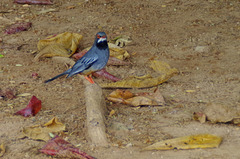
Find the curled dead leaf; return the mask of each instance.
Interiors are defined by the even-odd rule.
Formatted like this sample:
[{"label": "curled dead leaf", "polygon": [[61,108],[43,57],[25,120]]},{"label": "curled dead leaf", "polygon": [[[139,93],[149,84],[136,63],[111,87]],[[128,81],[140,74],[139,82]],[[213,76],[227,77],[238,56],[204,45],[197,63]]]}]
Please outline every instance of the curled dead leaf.
[{"label": "curled dead leaf", "polygon": [[52,57],[56,56],[69,57],[76,52],[78,46],[83,37],[82,35],[76,33],[72,33],[66,32],[64,33],[50,36],[43,40],[40,40],[37,45],[39,52],[35,58],[34,59],[35,61],[39,59],[41,57]]},{"label": "curled dead leaf", "polygon": [[125,99],[132,98],[134,96],[133,93],[128,90],[122,90],[118,89],[114,91],[109,94],[109,97],[117,98],[121,98]]},{"label": "curled dead leaf", "polygon": [[158,89],[153,93],[144,93],[134,94],[132,93],[128,90],[120,90],[118,89],[109,94],[109,95],[107,98],[108,100],[112,102],[126,104],[137,107],[140,106],[149,106],[164,105],[165,103],[164,99],[159,90]]}]

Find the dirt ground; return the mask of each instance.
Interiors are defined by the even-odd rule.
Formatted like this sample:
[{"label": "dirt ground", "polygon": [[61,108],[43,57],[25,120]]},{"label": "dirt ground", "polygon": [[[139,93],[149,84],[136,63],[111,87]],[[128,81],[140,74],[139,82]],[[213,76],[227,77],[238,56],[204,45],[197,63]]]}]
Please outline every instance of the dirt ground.
[{"label": "dirt ground", "polygon": [[[3,33],[7,23],[0,21],[0,54],[5,55],[0,60],[0,88],[14,88],[18,94],[29,93],[38,97],[42,102],[42,109],[35,117],[23,118],[25,117],[12,115],[26,106],[32,96],[18,97],[12,100],[0,100],[0,143],[5,143],[7,150],[2,158],[11,159],[28,158],[41,159],[50,157],[37,151],[46,143],[25,138],[20,140],[19,136],[23,127],[45,123],[56,115],[62,123],[66,124],[67,130],[64,134],[66,139],[83,151],[99,159],[128,159],[137,158],[142,159],[151,158],[156,159],[163,158],[196,159],[210,158],[214,159],[231,158],[240,158],[240,128],[230,124],[212,124],[208,122],[201,124],[192,118],[193,112],[201,111],[208,103],[221,103],[240,107],[240,44],[240,0],[207,0],[203,1],[195,0],[159,0],[143,1],[121,0],[54,0],[54,5],[34,5],[24,6],[8,0],[0,0],[0,16],[5,18],[12,22],[19,20],[32,22],[32,28],[27,31],[9,35]],[[91,46],[96,33],[101,30],[105,31],[110,39],[120,35],[127,35],[132,38],[132,42],[124,48],[132,55],[130,59],[132,66],[108,66],[107,70],[118,77],[123,78],[146,70],[146,62],[150,59],[158,59],[168,63],[179,70],[179,74],[168,81],[158,86],[167,102],[166,106],[152,107],[142,107],[138,109],[124,105],[107,103],[108,111],[115,110],[116,112],[112,117],[106,116],[107,134],[111,146],[107,148],[94,147],[87,141],[85,123],[86,115],[84,95],[84,86],[77,76],[68,79],[60,78],[48,84],[42,82],[66,70],[66,66],[55,62],[48,58],[42,59],[38,62],[33,62],[34,53],[38,41],[50,35],[66,32],[76,32],[82,34],[85,38],[81,41],[80,49]],[[202,133],[208,133],[224,137],[219,148],[211,149],[178,150],[160,151],[149,151],[141,152],[140,149],[155,142],[167,139]],[[49,9],[56,9],[52,12],[39,14],[37,12]],[[39,73],[40,79],[32,79],[33,72]],[[105,96],[113,90],[104,88]],[[140,91],[152,91],[156,88],[140,89]],[[98,83],[104,82],[100,79],[94,80]],[[185,90],[196,90],[189,93]]]}]

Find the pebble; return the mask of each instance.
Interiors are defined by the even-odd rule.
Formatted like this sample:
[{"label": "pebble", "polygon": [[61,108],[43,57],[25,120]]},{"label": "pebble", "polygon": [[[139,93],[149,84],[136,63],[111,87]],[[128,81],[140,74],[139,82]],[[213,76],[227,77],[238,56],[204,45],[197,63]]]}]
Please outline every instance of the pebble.
[{"label": "pebble", "polygon": [[23,65],[21,64],[16,64],[17,67],[21,67]]},{"label": "pebble", "polygon": [[210,47],[208,46],[196,46],[194,50],[197,52],[201,53],[205,52],[209,52],[210,51]]}]

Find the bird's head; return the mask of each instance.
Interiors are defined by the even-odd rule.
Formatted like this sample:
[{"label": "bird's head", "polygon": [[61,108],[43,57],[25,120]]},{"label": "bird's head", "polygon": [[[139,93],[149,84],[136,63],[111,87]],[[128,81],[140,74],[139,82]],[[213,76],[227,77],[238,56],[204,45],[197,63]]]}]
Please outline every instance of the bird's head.
[{"label": "bird's head", "polygon": [[107,43],[107,36],[105,32],[98,32],[96,35],[96,37],[95,42],[98,47],[107,47],[108,46]]}]

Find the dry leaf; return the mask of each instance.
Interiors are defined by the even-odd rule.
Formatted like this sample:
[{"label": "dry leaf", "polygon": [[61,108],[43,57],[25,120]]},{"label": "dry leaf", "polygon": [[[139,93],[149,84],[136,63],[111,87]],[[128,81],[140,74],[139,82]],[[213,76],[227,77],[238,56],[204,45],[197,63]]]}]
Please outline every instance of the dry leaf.
[{"label": "dry leaf", "polygon": [[187,93],[192,93],[196,92],[196,90],[186,90]]},{"label": "dry leaf", "polygon": [[110,56],[115,57],[121,60],[125,60],[125,59],[130,57],[130,54],[125,50],[114,44],[110,43],[108,43],[110,52]]},{"label": "dry leaf", "polygon": [[152,77],[152,76],[148,74],[140,77],[134,76],[136,77],[128,77],[127,79],[118,81],[113,83],[104,83],[100,84],[101,87],[106,88],[144,88],[156,86],[166,81],[179,72],[178,71],[178,70],[174,68],[171,68],[170,65],[164,62],[153,60],[155,61],[151,61],[150,66],[157,74],[157,76],[156,77]]},{"label": "dry leaf", "polygon": [[206,115],[204,113],[200,112],[194,112],[193,115],[193,119],[196,120],[200,121],[200,123],[205,123],[206,121]]},{"label": "dry leaf", "polygon": [[41,100],[39,100],[36,96],[32,96],[32,97],[29,102],[27,106],[24,108],[16,112],[15,115],[21,115],[25,117],[34,116],[40,111],[42,107],[41,104]]},{"label": "dry leaf", "polygon": [[61,138],[62,137],[57,136],[50,140],[49,140],[47,144],[41,149],[39,151],[48,155],[49,155],[62,158],[82,159],[95,159],[95,158],[80,150],[70,143]]},{"label": "dry leaf", "polygon": [[38,125],[25,128],[23,130],[24,135],[28,137],[33,139],[38,140],[48,141],[50,138],[49,133],[58,132],[64,131],[65,129],[65,125],[63,123],[59,122],[57,118],[54,118],[52,119],[43,125]]},{"label": "dry leaf", "polygon": [[222,140],[222,138],[220,137],[209,134],[198,134],[200,135],[196,135],[181,137],[172,139],[161,141],[149,146],[144,148],[143,150],[163,150],[180,149],[186,149],[205,148],[214,148],[218,147]]},{"label": "dry leaf", "polygon": [[115,40],[115,44],[120,47],[122,48],[123,47],[127,45],[132,42],[131,38],[129,36],[123,35],[121,36],[120,36],[114,39]]},{"label": "dry leaf", "polygon": [[[211,121],[212,123],[216,123],[220,122],[224,123],[228,122],[232,122],[234,120],[232,119],[239,118],[240,116],[240,109],[237,107],[229,105],[222,104],[216,103],[208,103],[204,111],[204,115],[205,113],[207,117],[207,120]],[[235,119],[235,124],[238,124],[240,123],[236,123],[236,121]]]},{"label": "dry leaf", "polygon": [[110,80],[114,82],[121,80],[122,79],[120,79],[106,71],[106,69],[104,68],[100,70],[95,72],[92,74],[94,77],[98,77]]},{"label": "dry leaf", "polygon": [[114,91],[109,94],[109,97],[117,98],[121,98],[126,99],[130,98],[134,96],[133,93],[128,90],[122,90],[118,89]]},{"label": "dry leaf", "polygon": [[76,52],[78,46],[80,42],[83,37],[82,35],[76,33],[72,33],[66,32],[64,33],[47,37],[46,39],[42,40],[39,41],[37,46],[39,51],[39,52],[35,58],[34,59],[35,61],[39,59],[41,57],[51,57],[56,56],[69,57]]},{"label": "dry leaf", "polygon": [[0,146],[0,157],[2,157],[6,151],[5,145],[2,143]]},{"label": "dry leaf", "polygon": [[139,96],[135,97],[125,100],[126,104],[133,105],[131,106],[136,106],[151,105],[158,105],[156,101],[151,99],[152,98],[150,98],[143,96]]},{"label": "dry leaf", "polygon": [[111,110],[109,114],[109,117],[111,117],[117,112],[115,110]]},{"label": "dry leaf", "polygon": [[16,95],[19,97],[23,97],[30,96],[32,94],[30,93],[24,93]]},{"label": "dry leaf", "polygon": [[7,34],[14,34],[19,32],[28,30],[32,25],[32,23],[28,22],[18,22],[14,24],[13,24],[6,29],[5,32]]},{"label": "dry leaf", "polygon": [[137,106],[156,105],[164,105],[165,103],[164,99],[159,90],[158,89],[153,93],[144,93],[134,94],[132,93],[128,90],[120,90],[118,89],[109,94],[109,95],[107,98],[109,101],[117,103],[127,104],[133,106]]}]

